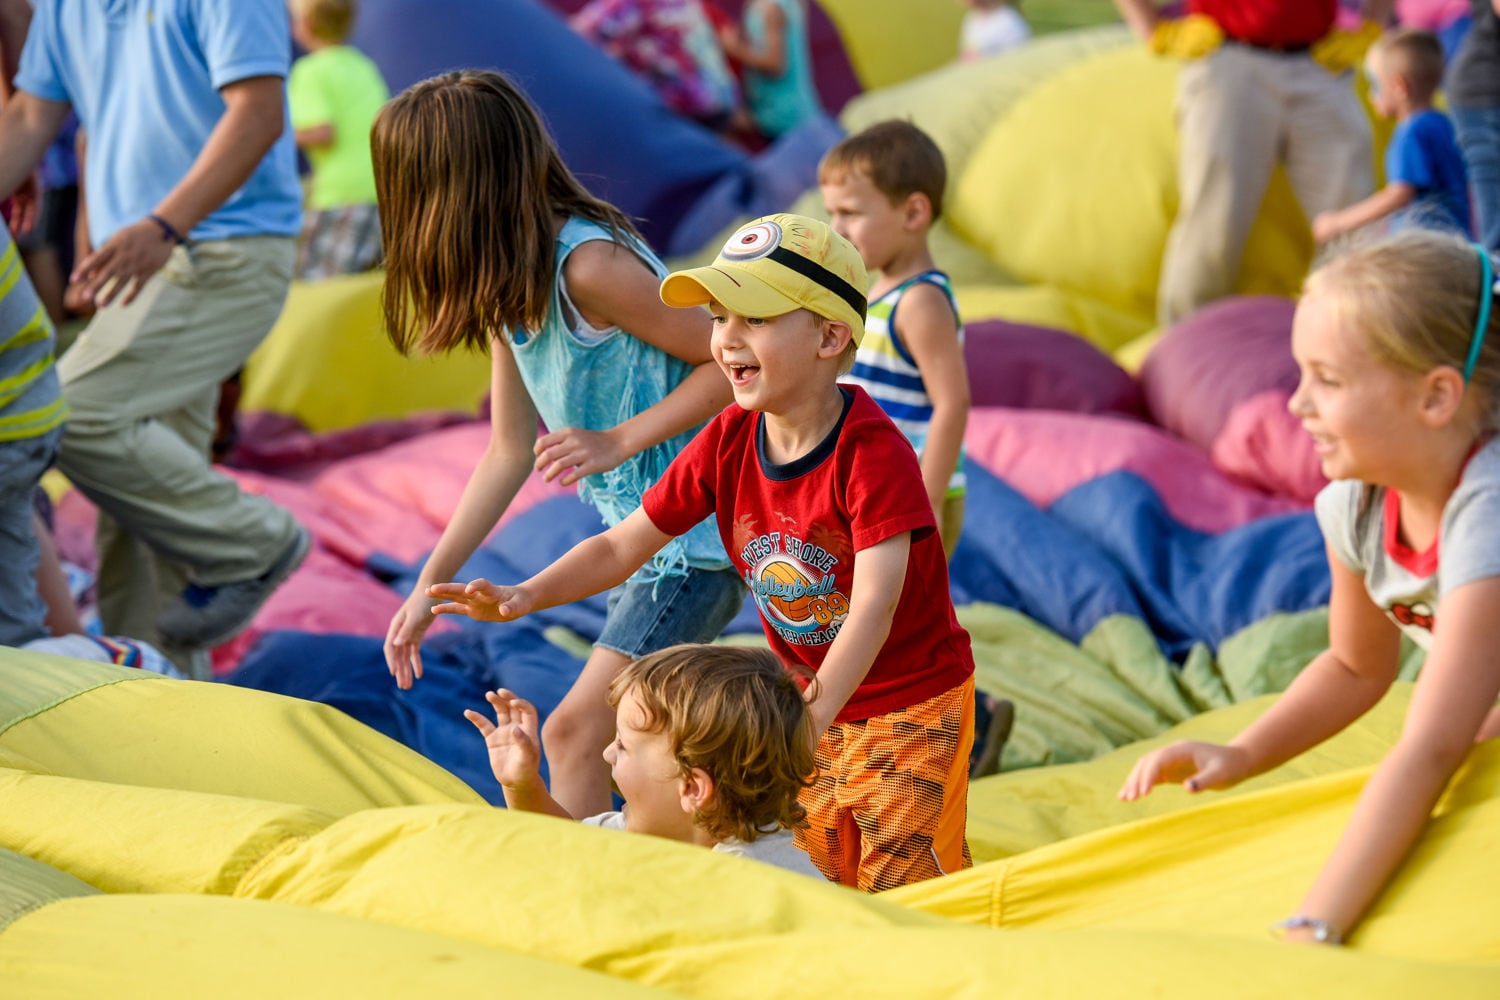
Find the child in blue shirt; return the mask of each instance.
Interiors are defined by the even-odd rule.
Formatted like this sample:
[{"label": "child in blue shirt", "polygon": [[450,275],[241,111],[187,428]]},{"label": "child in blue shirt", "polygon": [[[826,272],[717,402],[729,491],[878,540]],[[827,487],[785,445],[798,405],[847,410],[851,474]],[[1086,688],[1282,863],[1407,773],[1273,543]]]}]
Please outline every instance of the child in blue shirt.
[{"label": "child in blue shirt", "polygon": [[1367,67],[1374,107],[1380,115],[1398,120],[1386,152],[1386,186],[1364,200],[1340,210],[1318,214],[1313,223],[1314,237],[1321,243],[1381,219],[1388,219],[1392,226],[1416,225],[1431,228],[1452,228],[1466,235],[1471,231],[1466,169],[1451,121],[1431,103],[1443,77],[1444,57],[1440,40],[1429,32],[1407,29],[1383,36],[1369,52]]}]

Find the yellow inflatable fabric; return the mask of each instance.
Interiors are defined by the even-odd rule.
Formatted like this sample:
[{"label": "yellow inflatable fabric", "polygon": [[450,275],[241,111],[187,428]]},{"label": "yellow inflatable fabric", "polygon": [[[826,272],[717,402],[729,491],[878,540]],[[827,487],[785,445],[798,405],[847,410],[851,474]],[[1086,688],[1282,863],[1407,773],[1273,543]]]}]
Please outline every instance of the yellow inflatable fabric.
[{"label": "yellow inflatable fabric", "polygon": [[[1053,326],[1077,333],[1111,352],[1153,330],[1160,259],[1177,207],[1177,138],[1173,112],[1179,60],[1156,57],[1120,24],[1051,34],[995,58],[969,64],[950,64],[900,84],[868,92],[851,101],[839,118],[849,133],[888,118],[909,119],[933,136],[946,157],[949,179],[946,209],[933,237],[934,258],[953,278],[965,320],[995,318]],[[1275,170],[1247,242],[1236,292],[1294,296],[1314,251],[1308,224],[1283,170]],[[1374,122],[1376,170],[1390,123]],[[801,209],[821,216],[820,202],[799,202]]]},{"label": "yellow inflatable fabric", "polygon": [[378,271],[311,282],[294,282],[277,324],[246,363],[240,407],[243,412],[264,411],[293,416],[312,432],[339,430],[383,419],[400,419],[422,411],[476,412],[489,387],[490,367],[486,356],[462,350],[448,355],[401,357],[385,335],[379,301],[384,275]]},{"label": "yellow inflatable fabric", "polygon": [[[757,998],[785,991],[879,997],[1393,995],[1494,996],[1500,987],[1500,875],[1490,863],[1500,826],[1500,746],[1481,748],[1446,798],[1413,860],[1347,949],[1288,946],[1269,940],[1264,924],[1293,906],[1404,709],[1404,688],[1376,712],[1371,728],[1265,786],[1199,800],[1157,792],[1128,823],[1106,806],[1124,758],[980,781],[970,799],[974,824],[1052,809],[1060,837],[975,869],[874,897],[699,848],[480,805],[466,788],[338,713],[310,717],[307,703],[216,685],[145,678],[117,669],[0,649],[0,982],[15,996],[329,996],[418,996],[494,979],[548,996],[672,995]],[[1244,705],[1190,723],[1197,733],[1231,732],[1255,712]],[[383,767],[399,775],[372,795],[368,771]],[[315,762],[288,770],[285,790],[273,789],[281,767],[305,756]],[[54,716],[49,737],[66,747],[38,745],[36,728]],[[203,761],[185,781],[183,759]]]}]

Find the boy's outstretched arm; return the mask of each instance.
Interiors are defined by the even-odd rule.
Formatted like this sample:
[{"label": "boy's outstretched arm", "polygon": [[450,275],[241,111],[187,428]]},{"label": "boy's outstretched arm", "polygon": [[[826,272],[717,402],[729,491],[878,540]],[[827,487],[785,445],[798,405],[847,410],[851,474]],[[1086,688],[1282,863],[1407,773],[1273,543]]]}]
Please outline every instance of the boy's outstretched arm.
[{"label": "boy's outstretched arm", "polygon": [[534,705],[505,688],[486,693],[486,699],[496,714],[494,724],[478,711],[465,710],[464,715],[478,730],[485,740],[493,773],[500,785],[508,808],[568,818],[573,818],[548,792],[539,774],[540,751],[538,715]]},{"label": "boy's outstretched arm", "polygon": [[1414,200],[1416,191],[1414,186],[1408,183],[1397,181],[1389,183],[1383,188],[1365,199],[1343,209],[1319,213],[1313,221],[1313,234],[1316,241],[1322,243],[1385,217],[1408,205]]},{"label": "boy's outstretched arm", "polygon": [[849,601],[850,610],[816,674],[816,683],[807,689],[815,734],[820,737],[862,682],[887,639],[905,581],[911,541],[911,532],[903,532],[857,552]]},{"label": "boy's outstretched arm", "polygon": [[467,583],[442,583],[430,587],[427,594],[444,602],[432,608],[433,614],[461,614],[478,620],[504,622],[538,610],[573,602],[610,589],[622,583],[673,537],[660,531],[639,508],[620,523],[581,542],[535,576],[516,586],[498,586],[482,579]]}]

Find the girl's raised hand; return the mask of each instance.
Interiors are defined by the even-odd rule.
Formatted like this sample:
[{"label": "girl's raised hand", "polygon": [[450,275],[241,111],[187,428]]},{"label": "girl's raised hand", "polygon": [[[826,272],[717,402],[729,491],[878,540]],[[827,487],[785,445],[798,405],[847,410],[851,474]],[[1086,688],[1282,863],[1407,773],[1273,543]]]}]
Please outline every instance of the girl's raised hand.
[{"label": "girl's raised hand", "polygon": [[420,643],[425,632],[435,619],[430,609],[432,603],[426,595],[415,591],[392,618],[384,644],[384,652],[388,668],[400,689],[411,689],[415,679],[422,677],[423,668],[420,650]]},{"label": "girl's raised hand", "polygon": [[557,479],[561,485],[571,485],[583,477],[612,469],[629,457],[610,431],[592,431],[579,428],[565,428],[545,435],[537,440],[534,447],[536,458],[534,467],[549,482]]},{"label": "girl's raised hand", "polygon": [[1133,801],[1144,796],[1160,783],[1180,783],[1191,793],[1209,789],[1221,789],[1233,786],[1248,776],[1249,764],[1246,753],[1242,748],[1195,741],[1179,741],[1145,755],[1133,768],[1117,796],[1124,801]]},{"label": "girl's raised hand", "polygon": [[476,728],[485,739],[493,774],[501,786],[509,788],[525,787],[539,780],[538,715],[535,706],[506,689],[499,689],[484,695],[495,713],[495,722],[491,723],[484,715],[471,709],[465,710],[464,715]]},{"label": "girl's raised hand", "polygon": [[506,622],[520,617],[531,611],[533,602],[522,588],[495,585],[483,579],[477,579],[467,584],[459,583],[436,584],[428,588],[427,595],[440,601],[431,609],[433,614],[461,614],[480,621]]}]

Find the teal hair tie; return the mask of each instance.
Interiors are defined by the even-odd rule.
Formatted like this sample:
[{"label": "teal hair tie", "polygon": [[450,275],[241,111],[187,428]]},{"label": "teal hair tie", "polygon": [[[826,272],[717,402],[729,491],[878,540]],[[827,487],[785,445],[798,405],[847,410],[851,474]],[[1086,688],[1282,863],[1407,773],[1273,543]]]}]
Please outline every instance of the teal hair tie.
[{"label": "teal hair tie", "polygon": [[1463,381],[1468,384],[1476,367],[1487,331],[1495,290],[1494,269],[1488,249],[1479,244],[1474,244],[1481,262],[1482,271],[1478,315],[1463,373]]}]

